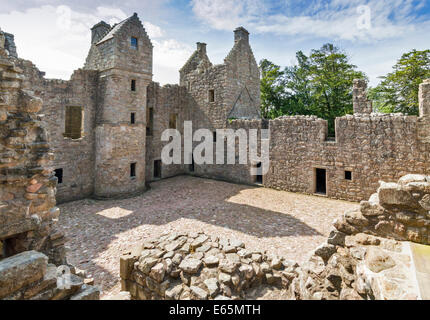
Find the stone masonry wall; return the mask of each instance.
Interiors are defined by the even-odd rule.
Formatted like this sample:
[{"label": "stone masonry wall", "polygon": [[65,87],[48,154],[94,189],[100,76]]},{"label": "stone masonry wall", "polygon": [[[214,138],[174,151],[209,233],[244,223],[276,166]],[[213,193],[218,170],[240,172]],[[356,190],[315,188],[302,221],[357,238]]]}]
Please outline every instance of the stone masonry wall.
[{"label": "stone masonry wall", "polygon": [[[332,198],[357,201],[368,198],[378,186],[378,181],[382,179],[390,182],[398,180],[402,176],[409,173],[427,174],[430,172],[429,145],[426,141],[419,139],[419,132],[426,123],[425,119],[399,114],[357,114],[336,118],[336,141],[326,141],[327,124],[324,120],[306,116],[284,117],[270,121],[271,143],[270,154],[271,166],[269,172],[264,179],[264,185],[268,187],[296,192],[312,194],[316,192],[315,185],[315,168],[326,169],[327,179],[327,196]],[[351,171],[353,180],[346,180],[344,171]]]},{"label": "stone masonry wall", "polygon": [[0,175],[0,211],[0,257],[7,257],[28,250],[37,250],[45,252],[53,262],[63,263],[65,259],[63,243],[64,239],[63,235],[54,230],[55,222],[59,215],[59,210],[55,206],[55,191],[56,179],[52,175],[51,161],[54,157],[47,138],[47,131],[37,113],[42,109],[42,100],[34,96],[33,92],[23,86],[23,78],[22,70],[17,67],[12,58],[8,56],[1,40],[2,35],[0,31],[0,150],[1,154]]},{"label": "stone masonry wall", "polygon": [[[71,266],[67,266],[64,243],[65,239],[63,234],[54,229],[61,211],[55,206],[56,202],[55,196],[57,179],[53,176],[52,162],[53,154],[49,144],[45,125],[38,113],[42,108],[42,100],[34,95],[33,88],[27,86],[23,72],[16,64],[17,60],[5,50],[4,34],[0,31],[0,200],[0,299],[10,300],[83,299],[98,299],[100,290],[89,285],[90,282],[76,275],[76,270]],[[67,276],[67,284],[63,287],[57,279],[63,275],[55,265],[61,265],[71,271]]]},{"label": "stone masonry wall", "polygon": [[[158,83],[152,82],[148,87],[148,93],[147,108],[152,109],[153,115],[153,123],[149,124],[150,119],[147,119],[147,128],[152,127],[152,132],[147,131],[146,142],[146,181],[150,182],[156,180],[154,176],[154,161],[161,159],[161,154],[163,147],[169,142],[161,142],[161,136],[164,130],[169,129],[169,124],[171,115],[176,115],[176,129],[183,135],[183,131],[184,122],[190,119],[189,101],[185,88],[177,85],[169,85],[161,87]],[[161,164],[161,178],[166,178],[181,174],[188,172],[188,167],[185,165],[167,165]],[[149,116],[149,112],[147,112],[147,117]]]},{"label": "stone masonry wall", "polygon": [[[28,85],[32,87],[38,97],[42,98],[44,102],[41,112],[48,131],[49,140],[55,155],[53,162],[54,169],[62,169],[63,175],[62,183],[57,185],[57,202],[62,202],[75,200],[91,196],[94,191],[95,139],[95,125],[97,105],[98,72],[80,69],[74,72],[70,81],[45,79],[40,71],[29,61],[19,59],[18,63],[26,75]],[[83,136],[78,139],[72,139],[64,136],[65,130],[66,108],[71,106],[83,108]]]},{"label": "stone masonry wall", "polygon": [[137,300],[152,300],[156,299],[177,300],[215,300],[246,299],[253,290],[263,287],[279,287],[289,282],[285,275],[293,271],[296,265],[277,257],[247,250],[242,242],[230,239],[209,238],[206,234],[168,234],[152,241],[147,242],[125,253],[120,259],[120,269],[122,290],[130,292],[132,299]]}]

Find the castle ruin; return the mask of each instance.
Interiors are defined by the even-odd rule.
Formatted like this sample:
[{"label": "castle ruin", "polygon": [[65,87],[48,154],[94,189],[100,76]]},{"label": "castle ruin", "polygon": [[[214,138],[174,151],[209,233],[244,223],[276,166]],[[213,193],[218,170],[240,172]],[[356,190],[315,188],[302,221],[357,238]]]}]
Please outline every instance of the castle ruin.
[{"label": "castle ruin", "polygon": [[[2,211],[0,229],[1,259],[32,252],[27,258],[40,266],[39,276],[0,294],[3,298],[11,292],[18,292],[20,298],[25,297],[27,286],[35,282],[39,285],[49,263],[66,264],[63,235],[54,231],[59,212],[55,204],[92,197],[98,199],[119,198],[137,195],[147,190],[149,182],[184,174],[245,184],[256,184],[275,189],[325,196],[336,199],[358,201],[368,199],[379,186],[379,181],[396,182],[406,174],[430,175],[430,81],[425,81],[419,88],[419,116],[372,113],[372,103],[367,99],[366,84],[363,80],[354,80],[353,89],[354,114],[337,118],[335,122],[336,138],[329,139],[327,121],[311,116],[282,117],[272,120],[262,119],[260,113],[260,73],[251,48],[248,31],[242,27],[235,29],[233,47],[222,64],[213,65],[207,55],[205,43],[197,43],[197,49],[181,69],[179,84],[162,86],[152,80],[153,46],[138,16],[134,15],[112,27],[103,21],[92,27],[91,48],[83,68],[75,71],[69,81],[48,79],[32,62],[18,58],[13,35],[0,32],[0,113],[2,156],[0,177],[3,187],[0,191]],[[266,174],[258,177],[250,172],[260,165],[255,159],[249,159],[248,164],[194,165],[193,154],[184,154],[189,163],[167,165],[161,162],[161,151],[167,143],[160,140],[162,132],[167,129],[176,129],[183,135],[185,121],[192,121],[194,131],[204,127],[214,133],[218,129],[268,129],[270,133],[270,166]],[[401,233],[397,238],[428,244],[428,230],[417,229],[415,225],[396,230],[390,219],[390,229],[384,234]],[[48,297],[98,297],[98,292],[79,283],[72,293],[51,288]],[[345,222],[337,228],[346,235],[352,228]],[[39,256],[30,250],[42,251],[46,256]],[[214,147],[218,139],[214,134]]]}]

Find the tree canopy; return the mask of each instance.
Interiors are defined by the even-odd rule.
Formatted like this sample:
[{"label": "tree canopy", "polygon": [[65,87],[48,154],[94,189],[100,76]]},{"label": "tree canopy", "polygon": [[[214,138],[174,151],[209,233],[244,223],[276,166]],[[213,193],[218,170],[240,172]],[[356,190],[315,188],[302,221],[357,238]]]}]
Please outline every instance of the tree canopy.
[{"label": "tree canopy", "polygon": [[261,60],[260,67],[262,76],[261,81],[262,115],[267,118],[274,118],[284,115],[315,115],[327,120],[329,124],[329,133],[334,134],[334,121],[336,117],[342,116],[353,111],[352,102],[352,88],[354,79],[366,78],[364,73],[356,70],[356,66],[350,63],[347,54],[332,44],[326,44],[317,50],[312,50],[309,56],[300,51],[296,53],[297,64],[281,70],[281,67],[267,60]]},{"label": "tree canopy", "polygon": [[370,90],[369,95],[374,102],[374,106],[377,111],[390,113],[397,112],[407,113],[413,115],[418,115],[419,110],[418,96],[419,86],[425,79],[430,78],[430,50],[421,51],[413,50],[404,54],[393,67],[393,71],[382,78],[382,82],[376,87]]}]

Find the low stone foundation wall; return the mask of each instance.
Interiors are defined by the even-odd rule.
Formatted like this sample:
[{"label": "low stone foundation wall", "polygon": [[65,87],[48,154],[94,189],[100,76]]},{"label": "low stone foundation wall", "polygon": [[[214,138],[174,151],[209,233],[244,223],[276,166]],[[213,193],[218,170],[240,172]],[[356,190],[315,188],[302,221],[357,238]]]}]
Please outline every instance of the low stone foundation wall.
[{"label": "low stone foundation wall", "polygon": [[34,251],[27,251],[0,261],[0,300],[99,300],[100,289],[88,284],[89,280],[79,276],[73,268],[65,267],[58,267],[52,264],[48,264],[48,257],[40,252]]},{"label": "low stone foundation wall", "polygon": [[242,242],[234,240],[211,238],[204,234],[170,234],[134,248],[121,257],[120,270],[122,282],[122,290],[130,292],[132,299],[146,300],[155,299],[179,300],[198,299],[222,300],[227,299],[248,299],[252,289],[263,287],[279,288],[288,286],[289,281],[296,276],[295,271],[298,265],[274,256],[269,256],[264,253],[247,250]]}]

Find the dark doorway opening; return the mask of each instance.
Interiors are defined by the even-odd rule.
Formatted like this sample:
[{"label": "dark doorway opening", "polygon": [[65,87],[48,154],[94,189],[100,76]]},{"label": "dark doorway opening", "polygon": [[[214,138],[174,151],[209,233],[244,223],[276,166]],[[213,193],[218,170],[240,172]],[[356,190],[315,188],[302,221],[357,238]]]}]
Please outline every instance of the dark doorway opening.
[{"label": "dark doorway opening", "polygon": [[190,172],[194,172],[195,171],[195,167],[194,158],[192,155],[192,160],[190,165],[189,166],[189,170]]},{"label": "dark doorway opening", "polygon": [[326,170],[324,169],[318,169],[317,167],[316,172],[316,193],[325,195],[327,191],[326,184]]},{"label": "dark doorway opening", "polygon": [[262,167],[262,163],[260,162],[258,162],[256,166],[257,170],[256,181],[257,184],[262,184],[263,182]]},{"label": "dark doorway opening", "polygon": [[63,169],[61,168],[57,169],[55,169],[55,177],[57,177],[58,183],[58,184],[62,184],[63,182]]},{"label": "dark doorway opening", "polygon": [[161,160],[155,160],[154,163],[154,178],[160,179],[161,177]]}]

